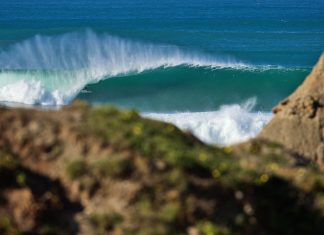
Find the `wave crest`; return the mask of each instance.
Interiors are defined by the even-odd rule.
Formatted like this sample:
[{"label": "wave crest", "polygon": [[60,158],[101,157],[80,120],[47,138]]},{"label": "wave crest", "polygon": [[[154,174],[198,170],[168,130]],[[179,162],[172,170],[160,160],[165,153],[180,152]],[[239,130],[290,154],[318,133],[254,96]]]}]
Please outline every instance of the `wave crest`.
[{"label": "wave crest", "polygon": [[[50,93],[53,98],[51,102],[47,102],[40,101],[41,97],[35,100],[41,104],[46,104],[55,105],[68,102],[76,96],[87,84],[94,83],[106,78],[130,73],[138,73],[143,71],[161,67],[185,65],[192,66],[204,66],[218,68],[248,68],[248,65],[232,60],[229,58],[220,60],[210,56],[186,52],[175,46],[165,45],[159,45],[135,41],[124,39],[106,34],[97,34],[90,30],[82,32],[69,33],[57,36],[44,36],[38,35],[32,38],[10,46],[0,51],[0,97],[0,101],[14,101],[18,100],[23,103],[29,102],[33,100],[29,97],[22,97],[6,96],[4,91],[8,92],[8,86],[18,94],[22,84],[30,84],[27,86],[34,86],[34,84],[40,84],[45,93]],[[56,92],[60,92],[60,98],[56,100]],[[34,96],[30,91],[25,95]]]}]

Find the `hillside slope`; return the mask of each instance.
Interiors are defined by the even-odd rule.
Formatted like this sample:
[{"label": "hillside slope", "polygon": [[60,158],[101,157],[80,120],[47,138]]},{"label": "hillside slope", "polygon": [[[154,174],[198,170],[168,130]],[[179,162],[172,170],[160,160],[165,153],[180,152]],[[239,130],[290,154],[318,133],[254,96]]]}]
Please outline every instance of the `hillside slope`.
[{"label": "hillside slope", "polygon": [[39,110],[0,108],[0,234],[8,235],[19,234],[79,234],[83,235],[124,234],[158,235],[167,234],[209,235],[224,234],[322,234],[324,230],[324,177],[316,165],[283,149],[280,145],[260,140],[253,140],[242,145],[224,148],[205,145],[191,135],[182,132],[172,125],[141,118],[135,111],[121,111],[111,107],[94,108],[80,102],[74,104],[59,111],[43,111]]}]

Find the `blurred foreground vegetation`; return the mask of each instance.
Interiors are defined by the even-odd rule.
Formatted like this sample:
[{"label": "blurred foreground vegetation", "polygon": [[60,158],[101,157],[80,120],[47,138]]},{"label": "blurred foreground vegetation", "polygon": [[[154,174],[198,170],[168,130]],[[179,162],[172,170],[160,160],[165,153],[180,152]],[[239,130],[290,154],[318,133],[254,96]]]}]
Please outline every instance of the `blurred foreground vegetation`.
[{"label": "blurred foreground vegetation", "polygon": [[121,111],[111,107],[93,108],[83,103],[77,103],[60,111],[44,111],[0,108],[0,234],[9,235],[20,234],[24,235],[35,234],[69,234],[100,235],[108,234],[147,235],[177,235],[186,234],[190,235],[271,234],[324,234],[324,177],[320,169],[314,164],[283,149],[280,145],[256,139],[240,145],[222,148],[203,144],[189,133],[184,133],[172,125],[142,118],[135,111]]}]

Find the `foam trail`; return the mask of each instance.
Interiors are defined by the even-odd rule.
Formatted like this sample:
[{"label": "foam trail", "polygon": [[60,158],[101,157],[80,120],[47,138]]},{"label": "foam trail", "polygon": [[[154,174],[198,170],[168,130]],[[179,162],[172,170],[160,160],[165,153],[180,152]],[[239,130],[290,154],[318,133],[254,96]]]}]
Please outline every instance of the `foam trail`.
[{"label": "foam trail", "polygon": [[270,120],[272,116],[272,113],[254,112],[252,110],[256,103],[256,98],[251,98],[242,104],[224,105],[218,111],[210,112],[193,112],[169,114],[147,113],[142,115],[146,117],[171,123],[184,130],[190,131],[205,143],[212,144],[227,145],[241,142],[256,136],[261,130]]},{"label": "foam trail", "polygon": [[[70,33],[57,36],[36,36],[32,38],[0,50],[0,101],[16,101],[24,103],[36,103],[44,105],[55,105],[68,102],[76,96],[87,84],[94,83],[106,78],[130,73],[136,73],[165,66],[176,66],[180,65],[197,66],[205,66],[217,68],[249,68],[249,66],[243,63],[237,62],[228,58],[220,60],[210,56],[200,55],[197,53],[190,53],[180,50],[177,46],[151,44],[124,39],[106,34],[97,34],[90,30],[82,32]],[[20,90],[24,86],[26,97],[21,97]],[[38,86],[34,94],[33,91],[36,83]]]}]

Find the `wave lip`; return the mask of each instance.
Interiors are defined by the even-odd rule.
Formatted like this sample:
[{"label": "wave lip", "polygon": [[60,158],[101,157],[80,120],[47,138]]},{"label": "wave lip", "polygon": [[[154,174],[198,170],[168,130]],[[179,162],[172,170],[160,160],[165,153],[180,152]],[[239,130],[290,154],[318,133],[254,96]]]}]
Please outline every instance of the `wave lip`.
[{"label": "wave lip", "polygon": [[[0,97],[6,97],[5,101],[17,101],[23,103],[30,103],[34,101],[43,105],[54,105],[71,101],[86,85],[111,77],[133,73],[137,73],[162,67],[172,67],[183,65],[196,67],[225,68],[245,69],[254,67],[228,58],[219,59],[212,56],[199,54],[200,53],[187,52],[175,46],[154,44],[124,39],[106,34],[97,34],[90,30],[82,32],[69,33],[56,36],[43,36],[39,35],[21,42],[17,43],[5,48],[0,49]],[[22,93],[26,95],[24,100],[21,96],[19,89],[23,89]],[[34,93],[27,87],[37,87]],[[16,96],[10,92],[15,90]],[[6,96],[9,92],[10,96]],[[39,95],[38,99],[35,95]]]},{"label": "wave lip", "polygon": [[272,115],[271,113],[257,112],[253,112],[252,110],[256,103],[256,98],[251,98],[242,104],[224,105],[218,111],[210,112],[196,112],[176,113],[170,114],[148,113],[142,115],[146,117],[171,123],[183,130],[190,131],[201,140],[206,143],[210,144],[229,145],[245,141],[256,136],[261,130],[271,119]]}]

